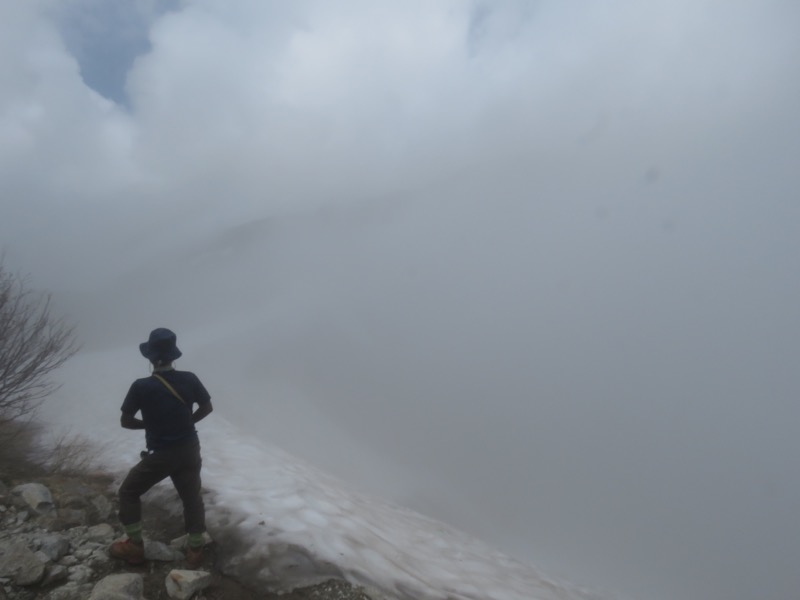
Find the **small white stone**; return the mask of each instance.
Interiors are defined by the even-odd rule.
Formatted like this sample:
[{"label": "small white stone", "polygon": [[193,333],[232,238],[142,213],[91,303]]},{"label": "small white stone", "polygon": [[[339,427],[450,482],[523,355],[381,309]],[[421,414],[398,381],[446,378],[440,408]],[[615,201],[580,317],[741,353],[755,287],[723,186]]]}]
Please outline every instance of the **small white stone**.
[{"label": "small white stone", "polygon": [[103,550],[95,550],[89,558],[87,562],[92,567],[98,567],[103,565],[107,563],[111,560],[107,553]]},{"label": "small white stone", "polygon": [[187,600],[192,597],[195,593],[209,586],[211,582],[211,574],[204,571],[176,570],[171,571],[166,578],[165,583],[168,595],[172,598],[178,600]]},{"label": "small white stone", "polygon": [[61,558],[58,562],[62,565],[69,567],[69,566],[73,566],[79,563],[79,560],[73,555],[66,555]]},{"label": "small white stone", "polygon": [[94,573],[92,569],[84,565],[78,565],[69,567],[69,574],[68,579],[73,582],[80,584],[88,582],[93,577]]}]

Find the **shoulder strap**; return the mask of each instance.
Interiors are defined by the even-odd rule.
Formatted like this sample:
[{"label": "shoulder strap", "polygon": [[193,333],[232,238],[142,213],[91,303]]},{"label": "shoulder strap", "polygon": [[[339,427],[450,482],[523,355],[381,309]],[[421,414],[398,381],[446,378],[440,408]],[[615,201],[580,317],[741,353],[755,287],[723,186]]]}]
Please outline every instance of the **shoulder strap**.
[{"label": "shoulder strap", "polygon": [[173,386],[168,383],[166,379],[155,373],[153,373],[152,376],[159,380],[171,393],[173,395],[182,403],[186,406],[186,403],[179,393],[175,390]]}]

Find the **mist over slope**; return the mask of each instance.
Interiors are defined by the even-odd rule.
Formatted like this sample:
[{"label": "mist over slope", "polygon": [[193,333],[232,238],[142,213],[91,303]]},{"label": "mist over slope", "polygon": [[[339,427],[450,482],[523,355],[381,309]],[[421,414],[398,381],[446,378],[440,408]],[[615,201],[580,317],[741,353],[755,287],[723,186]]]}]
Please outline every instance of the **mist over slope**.
[{"label": "mist over slope", "polygon": [[[679,560],[693,547],[699,553],[715,553],[719,543],[748,555],[746,540],[775,541],[775,531],[749,520],[767,498],[753,488],[789,466],[791,431],[774,423],[772,442],[755,447],[741,442],[769,410],[788,410],[787,396],[760,394],[790,365],[795,327],[767,309],[777,301],[789,276],[778,264],[761,263],[757,244],[750,244],[720,216],[697,214],[689,195],[669,206],[654,187],[674,185],[665,174],[657,184],[637,171],[629,188],[606,207],[581,202],[527,201],[527,194],[492,195],[469,187],[431,204],[413,199],[275,217],[216,232],[160,255],[79,301],[88,347],[131,345],[131,361],[138,361],[135,342],[154,325],[177,329],[187,355],[185,367],[204,373],[222,414],[243,428],[367,490],[459,527],[518,557],[593,584],[592,574],[617,572],[614,581],[598,576],[599,584],[613,588],[615,581],[646,579],[654,564],[631,554],[650,556],[657,545],[661,563]],[[792,494],[769,498],[771,517],[788,528]],[[776,216],[752,212],[750,227]],[[707,245],[708,226],[715,228],[715,245]],[[756,306],[764,307],[757,322],[749,318]]]},{"label": "mist over slope", "polygon": [[119,4],[96,0],[0,3],[0,236],[10,266],[31,274],[77,322],[87,356],[116,358],[102,366],[110,423],[131,378],[148,372],[136,349],[154,326],[175,328],[186,357],[180,366],[201,372],[224,416],[353,483],[474,533],[519,558],[637,597],[784,600],[800,588],[795,565],[800,488],[793,479],[800,384],[797,365],[800,153],[800,4],[778,0],[668,0],[432,2],[154,0]]}]

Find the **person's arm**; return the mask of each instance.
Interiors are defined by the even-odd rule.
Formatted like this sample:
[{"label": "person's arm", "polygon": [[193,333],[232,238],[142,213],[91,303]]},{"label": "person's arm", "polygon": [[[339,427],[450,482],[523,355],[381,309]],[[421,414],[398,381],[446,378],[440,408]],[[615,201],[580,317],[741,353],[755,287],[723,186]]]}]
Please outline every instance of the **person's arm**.
[{"label": "person's arm", "polygon": [[127,394],[121,407],[121,417],[120,422],[122,427],[128,429],[139,430],[144,429],[144,424],[142,420],[134,417],[140,409],[137,381],[131,385]]},{"label": "person's arm", "polygon": [[127,429],[138,430],[144,429],[144,424],[142,420],[135,418],[133,414],[122,413],[120,422],[122,427]]},{"label": "person's arm", "polygon": [[213,411],[213,407],[211,401],[209,401],[197,407],[192,416],[192,422],[196,423],[201,420],[207,416]]}]

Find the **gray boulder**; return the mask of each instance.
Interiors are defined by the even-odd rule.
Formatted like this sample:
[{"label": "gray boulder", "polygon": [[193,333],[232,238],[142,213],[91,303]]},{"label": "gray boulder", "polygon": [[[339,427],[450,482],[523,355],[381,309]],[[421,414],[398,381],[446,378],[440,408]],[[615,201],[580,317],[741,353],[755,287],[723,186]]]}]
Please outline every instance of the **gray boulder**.
[{"label": "gray boulder", "polygon": [[27,483],[18,485],[11,490],[11,495],[14,502],[22,507],[27,507],[39,515],[48,514],[54,510],[54,505],[53,498],[49,489],[41,483]]},{"label": "gray boulder", "polygon": [[114,527],[107,523],[102,523],[88,528],[86,535],[86,539],[97,542],[110,543],[113,539],[115,535]]},{"label": "gray boulder", "polygon": [[143,592],[144,586],[142,577],[137,574],[126,573],[106,576],[95,585],[88,600],[141,600]]},{"label": "gray boulder", "polygon": [[40,517],[39,522],[43,527],[52,531],[62,531],[73,528],[87,525],[88,519],[85,510],[65,508],[61,508],[42,517]]},{"label": "gray boulder", "polygon": [[77,584],[72,582],[59,587],[49,592],[45,598],[47,600],[84,600],[88,597],[92,590],[91,584]]},{"label": "gray boulder", "polygon": [[24,542],[17,540],[13,541],[0,543],[0,576],[11,577],[16,585],[23,586],[34,585],[43,579],[45,572],[45,564],[28,547]]},{"label": "gray boulder", "polygon": [[69,552],[70,546],[69,540],[64,536],[56,534],[51,534],[40,537],[40,549],[51,561],[56,562],[65,556]]},{"label": "gray boulder", "polygon": [[67,580],[69,574],[67,567],[55,564],[57,565],[50,565],[47,570],[46,575],[42,583],[43,586],[49,586]]}]

